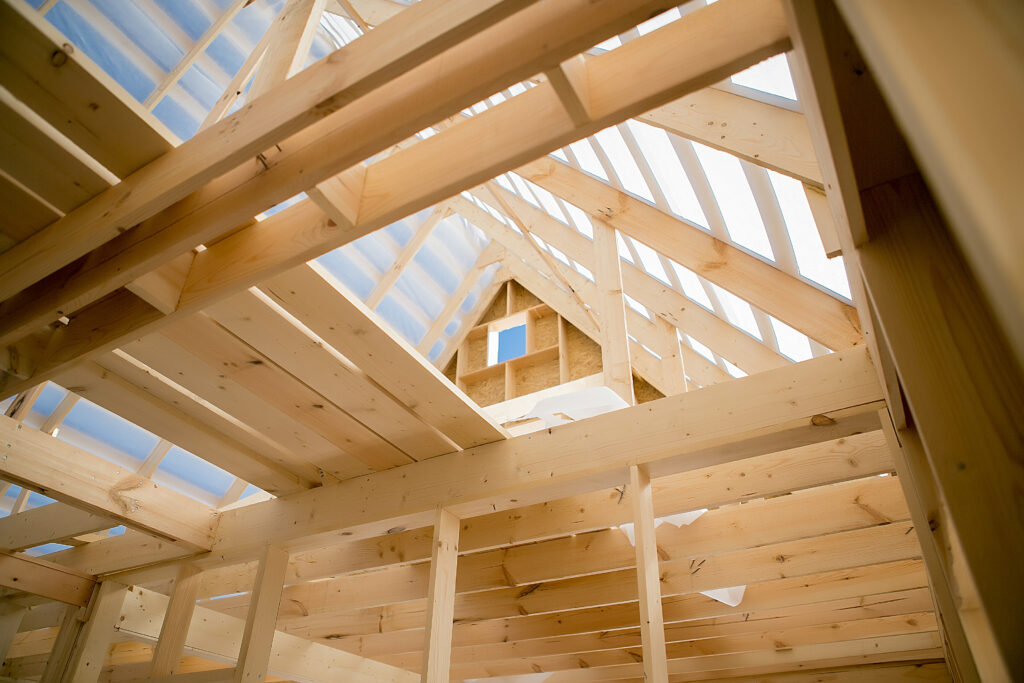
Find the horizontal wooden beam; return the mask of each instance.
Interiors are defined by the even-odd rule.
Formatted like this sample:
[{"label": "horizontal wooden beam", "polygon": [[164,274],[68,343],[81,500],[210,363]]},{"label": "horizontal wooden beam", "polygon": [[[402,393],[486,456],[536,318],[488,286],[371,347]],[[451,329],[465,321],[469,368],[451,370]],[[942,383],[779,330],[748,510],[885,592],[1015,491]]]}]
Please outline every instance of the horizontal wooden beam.
[{"label": "horizontal wooden beam", "polygon": [[[742,602],[732,607],[696,592],[663,598],[663,611],[666,623],[675,631],[695,630],[695,638],[725,632],[727,623],[755,618],[757,614],[797,611],[803,614],[833,610],[847,612],[859,606],[870,608],[881,602],[893,605],[900,614],[898,604],[914,604],[911,610],[920,608],[920,593],[927,599],[927,578],[919,559],[896,562],[747,585]],[[635,603],[629,603],[516,616],[508,618],[456,624],[454,639],[456,661],[472,660],[475,652],[497,649],[503,643],[515,644],[542,639],[559,639],[581,634],[599,635],[638,627],[639,615]],[[367,620],[363,635],[333,639],[335,646],[378,659],[422,649],[422,634],[416,630],[375,632]],[[309,629],[303,632],[310,637],[330,631]],[[396,623],[389,616],[382,623]]]},{"label": "horizontal wooden beam", "polygon": [[0,552],[0,586],[17,591],[28,593],[71,605],[84,606],[88,605],[96,582],[94,577],[40,558],[36,558],[20,553]]},{"label": "horizontal wooden beam", "polygon": [[[687,560],[703,561],[707,557],[749,547],[774,544],[909,519],[896,478],[871,478],[816,488],[786,496],[725,506],[708,512],[689,525],[678,528],[664,523],[656,531],[658,553],[662,564]],[[460,559],[456,588],[461,600],[468,602],[477,591],[544,585],[547,591],[553,583],[571,578],[626,570],[635,566],[634,548],[624,532],[616,528],[582,531],[600,520],[607,524],[626,523],[631,519],[614,496],[606,496],[601,507],[589,516],[593,521],[576,525],[582,530],[573,535],[520,546],[468,554]],[[425,562],[409,566],[394,566],[376,571],[287,587],[284,594],[286,605],[302,606],[283,608],[281,618],[288,619],[307,613],[326,623],[329,614],[424,599],[427,594],[430,567]],[[249,600],[247,596],[216,599],[216,609],[240,615]],[[677,490],[664,488],[669,477],[658,481],[658,498],[671,502],[679,499]],[[685,506],[666,507],[662,501],[655,515],[662,516],[687,511]],[[538,512],[523,507],[517,523],[530,524]],[[704,570],[707,578],[723,569],[713,563]],[[467,533],[478,534],[469,519]],[[500,593],[489,593],[497,604]]]},{"label": "horizontal wooden beam", "polygon": [[0,519],[0,548],[11,550],[20,550],[110,528],[118,524],[108,517],[79,509],[63,503],[52,503]]},{"label": "horizontal wooden beam", "polygon": [[0,441],[4,448],[4,457],[0,463],[0,477],[40,491],[47,495],[112,518],[132,527],[183,543],[197,549],[209,549],[217,517],[212,509],[92,454],[5,417],[0,417]]},{"label": "horizontal wooden beam", "polygon": [[[864,349],[854,349],[656,402],[534,434],[483,446],[346,482],[223,513],[214,546],[222,556],[244,558],[266,542],[283,542],[295,549],[332,536],[341,531],[373,536],[397,525],[425,526],[434,507],[443,502],[464,517],[614,486],[622,482],[628,464],[649,463],[654,477],[831,439],[877,427],[878,415],[871,412],[882,398],[873,369]],[[732,415],[745,414],[744,424],[737,425]]]},{"label": "horizontal wooden beam", "polygon": [[[278,631],[274,635],[270,655],[269,673],[290,679],[305,680],[322,680],[342,675],[346,681],[396,683],[412,683],[419,678],[416,674]],[[245,624],[243,619],[220,614],[207,608],[197,607],[185,644],[185,652],[221,661],[236,662]],[[128,595],[117,629],[125,637],[152,643],[158,639],[163,615],[170,601],[168,597],[136,586]]]}]

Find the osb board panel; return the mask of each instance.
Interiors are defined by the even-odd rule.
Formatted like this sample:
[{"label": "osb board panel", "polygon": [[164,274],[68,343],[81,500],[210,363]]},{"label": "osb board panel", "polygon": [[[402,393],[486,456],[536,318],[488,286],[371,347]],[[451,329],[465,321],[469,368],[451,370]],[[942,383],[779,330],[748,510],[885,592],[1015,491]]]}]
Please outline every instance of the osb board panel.
[{"label": "osb board panel", "polygon": [[555,386],[559,384],[559,362],[557,357],[551,360],[514,369],[514,396],[521,396]]},{"label": "osb board panel", "polygon": [[577,328],[567,323],[566,328],[566,343],[568,355],[569,377],[570,381],[591,375],[602,371],[601,352],[599,345],[588,337]]},{"label": "osb board panel", "polygon": [[665,397],[664,395],[654,387],[633,373],[632,377],[634,393],[637,404],[643,403]]},{"label": "osb board panel", "polygon": [[487,365],[487,348],[488,340],[486,335],[479,335],[481,336],[468,338],[464,348],[466,352],[462,368],[463,373],[467,373],[482,369]]},{"label": "osb board panel", "polygon": [[540,304],[541,300],[517,282],[512,281],[510,284],[512,288],[512,313],[519,312]]},{"label": "osb board panel", "polygon": [[507,316],[507,296],[505,288],[501,287],[492,302],[477,324],[487,323]]},{"label": "osb board panel", "polygon": [[505,400],[505,388],[504,373],[495,376],[486,378],[477,382],[467,385],[466,390],[467,395],[479,405],[484,406],[490,405],[501,402]]},{"label": "osb board panel", "polygon": [[557,345],[558,339],[557,314],[551,313],[536,318],[533,322],[534,330],[534,349],[543,349],[552,346]]}]

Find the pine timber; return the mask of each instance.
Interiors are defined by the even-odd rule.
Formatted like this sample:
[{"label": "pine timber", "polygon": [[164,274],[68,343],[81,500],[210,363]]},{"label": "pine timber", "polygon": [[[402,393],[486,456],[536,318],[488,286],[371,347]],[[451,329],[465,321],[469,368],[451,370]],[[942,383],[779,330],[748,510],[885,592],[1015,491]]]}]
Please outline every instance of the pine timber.
[{"label": "pine timber", "polygon": [[[730,8],[731,3],[710,7],[634,42],[628,48],[588,61],[589,79],[606,91],[606,108],[598,110],[600,117],[581,129],[560,118],[546,101],[556,97],[542,85],[479,116],[383,159],[363,172],[360,167],[346,175],[366,176],[356,196],[362,195],[355,234],[328,221],[310,204],[302,203],[275,216],[279,220],[259,222],[257,231],[245,228],[196,256],[179,305],[196,305],[193,292],[200,283],[204,297],[219,290],[219,283],[230,281],[236,288],[251,285],[402,216],[453,194],[560,145],[708,83],[786,47],[788,42],[776,4],[765,0],[759,3],[758,15],[747,8]],[[173,258],[177,253],[167,254],[156,243],[191,224],[229,229],[250,218],[253,198],[284,200],[309,186],[307,180],[293,188],[281,185],[292,169],[283,157],[258,177],[247,196],[251,204],[235,206],[226,200],[215,201],[192,213],[172,231],[158,232],[152,240],[124,246],[130,250],[74,277],[89,288],[99,285],[102,292],[144,273],[148,269],[125,261],[132,253],[150,259],[145,265],[159,265],[152,259]],[[426,94],[421,72],[414,69],[381,89],[415,100],[420,109],[447,90],[433,76]],[[634,89],[633,97],[621,97],[617,89],[626,82],[633,83],[631,62],[649,62],[668,45],[693,45],[692,54],[671,50],[672,60],[659,60],[665,68],[650,72],[649,81]],[[523,44],[507,47],[508,34],[495,41],[486,30],[466,42],[466,46],[490,40],[491,57],[505,69],[511,69],[532,54]],[[0,337],[9,340],[57,317],[51,313],[22,315],[11,310],[18,302],[13,299],[2,306],[7,320],[15,320]],[[497,115],[534,128],[507,135],[506,143],[518,145],[523,139],[536,141],[527,149],[498,148],[492,130],[507,128],[492,120]],[[565,41],[606,18],[592,10],[584,14],[589,22],[572,21],[571,31],[552,20],[544,26]],[[416,174],[415,183],[404,179],[415,169],[423,168],[423,156],[448,159],[458,173]],[[274,234],[272,228],[292,221],[304,225],[304,232],[314,238],[308,243],[289,232],[287,239]],[[721,40],[707,46],[690,37],[708,35],[726,30]],[[30,289],[20,295],[41,310],[42,293]],[[128,319],[121,323],[139,333],[140,327],[156,321],[140,316],[139,321]],[[731,41],[727,36],[754,34],[755,44],[742,46]],[[386,188],[400,185],[408,189],[400,201],[391,200]],[[487,149],[463,137],[483,134],[490,141]],[[51,374],[62,361],[45,359],[38,365]],[[179,244],[184,251],[202,238],[192,234]],[[139,236],[132,230],[117,240],[134,243]],[[275,244],[252,249],[253,237]],[[64,282],[60,292],[71,293],[79,286]],[[409,129],[409,134],[434,121],[427,119]],[[547,111],[549,120],[523,112]],[[329,158],[324,147],[316,145],[319,158]],[[705,50],[712,55],[701,68],[694,65],[703,60]],[[559,2],[557,11],[571,12],[572,7]],[[363,142],[368,136],[355,131],[347,131]],[[439,191],[423,182],[444,183]],[[483,71],[482,63],[474,62],[474,73]],[[530,34],[531,46],[543,36]],[[460,158],[472,150],[474,157],[466,161]],[[14,390],[9,377],[6,391]],[[522,19],[526,12],[512,19]]]},{"label": "pine timber", "polygon": [[103,514],[132,527],[178,541],[193,548],[209,549],[217,517],[212,509],[123,469],[110,462],[4,417],[0,417],[0,431],[5,452],[0,471],[3,477],[44,492],[48,495]]}]

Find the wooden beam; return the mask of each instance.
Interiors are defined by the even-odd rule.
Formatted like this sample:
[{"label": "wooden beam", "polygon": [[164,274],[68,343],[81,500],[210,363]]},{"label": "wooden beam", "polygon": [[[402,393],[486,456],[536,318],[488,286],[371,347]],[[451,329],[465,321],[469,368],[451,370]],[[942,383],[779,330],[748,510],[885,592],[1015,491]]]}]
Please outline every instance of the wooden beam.
[{"label": "wooden beam", "polygon": [[[271,674],[289,679],[308,680],[320,680],[336,676],[359,683],[413,683],[418,678],[415,674],[278,631],[273,635],[273,643],[265,654],[269,657]],[[203,657],[232,663],[238,658],[245,622],[241,619],[225,615],[206,608],[197,607],[193,621],[197,627],[191,629],[186,641],[186,652]],[[123,637],[150,643],[156,642],[159,636],[159,619],[169,601],[168,597],[136,586],[129,595],[116,628]]]},{"label": "wooden beam", "polygon": [[750,162],[796,178],[816,188],[822,188],[823,184],[809,129],[803,114],[715,88],[706,88],[638,116],[638,120],[657,126],[669,132],[723,151]]},{"label": "wooden beam", "polygon": [[459,518],[439,504],[435,515],[433,541],[433,551],[431,559],[427,611],[423,653],[421,682],[426,683],[443,683],[450,680],[450,663],[456,582],[456,571],[458,560]]},{"label": "wooden beam", "polygon": [[71,605],[84,606],[88,604],[95,581],[93,577],[69,568],[58,565],[46,560],[18,553],[3,551],[0,554],[0,585],[18,591],[22,591]]},{"label": "wooden beam", "polygon": [[677,328],[660,316],[656,316],[655,323],[662,333],[662,345],[656,349],[662,357],[662,368],[666,390],[665,395],[674,395],[688,390],[688,384],[686,378],[686,366]]},{"label": "wooden beam", "polygon": [[1024,277],[1013,255],[1024,251],[1015,208],[1013,182],[1022,149],[1019,138],[1010,131],[1024,113],[1024,93],[1011,85],[1024,79],[1020,36],[1014,32],[1024,18],[1017,4],[1003,0],[976,5],[945,4],[935,7],[920,1],[873,7],[843,0],[837,4],[926,176],[972,271],[990,303],[1020,365],[1024,365],[1024,316],[1020,305],[1024,297]]},{"label": "wooden beam", "polygon": [[288,552],[277,546],[269,545],[262,552],[243,633],[234,679],[236,683],[265,680],[271,657],[271,650],[275,637],[275,629],[288,559]]},{"label": "wooden beam", "polygon": [[0,662],[6,660],[12,643],[17,635],[22,620],[29,608],[6,600],[0,604]]},{"label": "wooden beam", "polygon": [[[982,680],[1010,680],[1024,671],[1024,659],[1015,645],[1023,623],[1008,607],[1022,588],[1012,577],[1020,573],[1024,555],[990,540],[1023,534],[1015,491],[1023,485],[1016,456],[1024,447],[1015,416],[1024,406],[1022,371],[1012,360],[994,368],[985,358],[1017,359],[979,284],[906,147],[900,128],[893,118],[835,7],[797,2],[787,8],[797,39],[795,67],[805,75],[809,120],[832,144],[828,167],[823,160],[823,172],[838,179],[830,196],[846,261],[858,263],[881,336],[879,346],[891,354],[899,384],[890,409],[896,415],[907,402],[907,437],[920,439],[927,457],[927,467],[918,464],[913,478],[936,490],[945,524],[941,570],[956,588],[955,603]],[[964,452],[983,452],[985,457],[964,460]],[[976,504],[982,494],[988,504]]]},{"label": "wooden beam", "polygon": [[69,41],[48,22],[21,3],[5,2],[0,6],[2,34],[2,54],[10,68],[5,69],[4,87],[15,97],[41,116],[87,154],[119,177],[123,177],[173,148],[176,137],[109,76],[79,50],[69,50],[64,47]]},{"label": "wooden beam", "polygon": [[585,126],[590,121],[589,104],[589,95],[584,55],[578,55],[544,72],[557,94],[563,106],[574,123],[579,126]]},{"label": "wooden beam", "polygon": [[[657,280],[633,264],[621,263],[625,292],[684,332],[697,339],[750,374],[789,364],[788,360],[764,344],[687,298],[676,289]],[[524,200],[500,189],[509,204],[513,206],[534,233],[585,267],[593,271],[592,245],[585,237]],[[476,222],[487,222],[478,210],[469,214]],[[470,210],[463,204],[459,204],[460,209]]]},{"label": "wooden beam", "polygon": [[89,604],[86,621],[76,642],[62,680],[69,680],[85,683],[96,683],[107,661],[108,651],[129,589],[125,585],[112,581],[103,581],[98,586]]},{"label": "wooden beam", "polygon": [[863,343],[855,308],[727,243],[721,242],[704,231],[624,193],[603,182],[552,158],[543,158],[516,169],[520,175],[638,240],[776,317],[832,349],[840,349]]},{"label": "wooden beam", "polygon": [[[82,208],[88,210],[66,216],[18,247],[25,256],[31,248],[37,257],[17,262],[10,251],[0,254],[0,273],[12,269],[0,290],[0,297],[7,297],[92,248],[111,240],[103,251],[119,255],[77,274],[75,286],[63,280],[63,294],[43,281],[32,296],[48,291],[47,301],[38,298],[33,306],[24,294],[6,308],[27,308],[0,331],[0,340],[16,329],[28,333],[57,318],[53,312],[95,299],[96,292],[123,285],[189,249],[239,227],[253,215],[319,183],[491,93],[526,78],[547,63],[569,57],[639,21],[655,9],[671,7],[671,0],[631,0],[601,6],[601,12],[582,0],[553,5],[527,0],[458,1],[435,12],[430,3],[395,17],[385,28],[343,48],[346,59],[324,60],[285,82],[265,97],[206,130]],[[203,192],[191,196],[187,217],[173,207],[118,238],[118,228],[128,228],[213,179]],[[456,51],[434,63],[423,63],[447,47]],[[35,248],[61,244],[43,256]],[[380,126],[384,117],[395,117],[396,125]],[[265,151],[289,132],[295,133],[270,151]],[[464,74],[465,64],[477,64],[472,76]],[[360,64],[359,70],[341,66],[342,61]],[[188,171],[168,174],[180,162]],[[245,188],[240,202],[227,200]],[[245,161],[263,153],[263,161]],[[357,97],[374,89],[374,97]]]},{"label": "wooden beam", "polygon": [[61,503],[52,503],[0,519],[0,547],[9,550],[21,550],[52,542],[58,542],[76,536],[95,532],[116,526],[116,522],[103,515],[98,515]]},{"label": "wooden beam", "polygon": [[[785,368],[725,383],[698,393],[689,393],[523,437],[506,440],[335,485],[222,513],[215,549],[223,556],[246,555],[267,542],[287,542],[293,548],[344,528],[362,536],[382,533],[395,525],[426,524],[435,506],[443,502],[461,516],[471,516],[498,507],[509,508],[617,485],[629,464],[649,464],[654,477],[836,437],[877,426],[877,414],[869,413],[881,398],[874,371],[863,349],[852,349]],[[740,413],[750,416],[738,427],[731,416]],[[447,482],[442,491],[431,488],[434,481]],[[307,512],[314,507],[319,511],[311,520]],[[409,489],[409,481],[418,482],[415,489]]]},{"label": "wooden beam", "polygon": [[61,619],[57,637],[46,663],[41,679],[42,683],[60,683],[64,680],[64,675],[84,624],[86,610],[82,607],[69,605],[65,609]]},{"label": "wooden beam", "polygon": [[304,68],[325,4],[327,0],[289,0],[274,21],[268,32],[273,32],[274,37],[268,45],[247,96],[248,101],[257,99]]},{"label": "wooden beam", "polygon": [[602,358],[602,370],[605,386],[609,387],[629,405],[633,405],[635,401],[629,358],[628,338],[626,332],[625,303],[622,290],[622,275],[615,228],[599,220],[593,222],[594,242],[595,283],[598,290],[597,307],[600,317],[600,343]]},{"label": "wooden beam", "polygon": [[150,670],[150,677],[172,676],[177,673],[178,669],[196,605],[196,600],[202,581],[202,573],[193,565],[183,562],[176,577],[168,606],[164,616]]},{"label": "wooden beam", "polygon": [[461,447],[470,447],[504,438],[504,432],[403,339],[388,331],[376,315],[325,270],[311,265],[295,269],[264,284],[262,288],[274,300],[281,303],[288,311],[357,366],[360,370],[406,405],[411,406],[413,412]]},{"label": "wooden beam", "polygon": [[660,577],[657,540],[655,534],[654,509],[650,477],[646,469],[633,465],[630,469],[630,484],[633,490],[633,518],[636,556],[637,590],[640,613],[640,625],[642,644],[644,681],[667,683],[667,667],[665,633],[660,585]]},{"label": "wooden beam", "polygon": [[[685,92],[716,80],[789,46],[777,6],[769,0],[761,0],[756,13],[746,3],[717,3],[613,52],[588,62],[591,83],[616,93],[606,98],[601,119],[582,129],[575,128],[554,103],[556,95],[544,84],[375,164],[374,182],[363,185],[358,231],[333,224],[310,203],[304,202],[212,245],[196,257],[178,309],[197,310],[212,299],[249,286],[402,217],[488,179],[505,170]],[[253,204],[234,206],[215,201],[195,211],[142,246],[137,233],[118,238],[125,253],[54,287],[45,285],[8,303],[2,317],[10,322],[0,339],[32,331],[52,320],[66,295],[80,302],[140,275],[195,244],[198,229],[221,233],[252,217]],[[584,32],[588,40],[635,17],[630,8],[615,2],[613,18],[592,9],[578,14],[574,5],[564,2],[539,5],[513,17],[527,42],[510,43],[508,31],[483,32],[465,46],[478,52],[445,61],[448,67],[475,63],[474,73],[485,73],[484,60],[499,72],[524,78],[535,72],[538,61],[555,57],[548,52],[552,42],[573,41]],[[452,90],[441,86],[437,72],[423,65],[385,86],[396,100],[395,115],[406,116],[411,109],[426,111],[425,102],[444,101],[409,128],[408,135],[450,113]],[[217,183],[255,182],[245,196],[254,201],[283,200],[308,187],[307,174],[293,174],[281,154],[269,168],[226,176]],[[382,129],[377,111],[365,121],[373,130],[339,130],[341,148],[362,159],[353,141],[367,141]],[[641,84],[635,81],[636,64],[655,60],[666,65]],[[715,57],[710,64],[694,57],[709,35],[726,36],[714,42]],[[125,337],[141,335],[147,325],[159,326],[159,321],[127,318],[121,314],[122,325],[133,328]],[[726,38],[747,25],[758,25],[756,44]],[[335,157],[323,144],[312,144],[318,164]],[[65,357],[39,362],[48,374],[56,374],[57,364],[71,362]],[[448,164],[443,172],[423,174],[421,169],[435,165],[440,158]],[[471,86],[461,77],[448,84]],[[394,187],[406,187],[400,197],[391,192]],[[7,392],[16,390],[18,384],[8,380]],[[486,60],[471,57],[481,51],[489,55]],[[76,357],[94,350],[77,348]],[[542,9],[558,16],[538,16]],[[523,140],[533,141],[529,148],[520,147]]]},{"label": "wooden beam", "polygon": [[0,421],[0,440],[4,444],[6,456],[0,466],[0,476],[44,492],[50,496],[113,518],[128,526],[182,542],[196,548],[209,548],[212,541],[215,515],[213,510],[149,480],[138,477],[103,459],[4,417]]},{"label": "wooden beam", "polygon": [[[378,88],[389,79],[405,72],[530,4],[530,0],[488,0],[483,3],[460,0],[455,4],[430,3],[400,15],[381,30],[340,50],[346,59],[323,60],[296,80],[280,84],[253,112],[251,106],[202,132],[98,196],[80,211],[65,216],[18,247],[0,255],[0,271],[6,284],[0,287],[0,299],[7,299],[20,289],[53,272],[195,190],[212,179],[333,112],[347,102]],[[317,2],[322,8],[322,0],[293,0],[300,3]],[[285,69],[292,67],[290,55]]]}]

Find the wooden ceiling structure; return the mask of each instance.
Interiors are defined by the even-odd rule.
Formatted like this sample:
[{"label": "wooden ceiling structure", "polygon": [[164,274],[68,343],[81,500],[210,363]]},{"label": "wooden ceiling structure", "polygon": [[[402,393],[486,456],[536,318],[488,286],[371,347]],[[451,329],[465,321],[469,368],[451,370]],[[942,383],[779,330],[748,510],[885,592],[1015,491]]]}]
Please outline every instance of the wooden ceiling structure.
[{"label": "wooden ceiling structure", "polygon": [[[0,252],[0,398],[15,397],[0,422],[0,477],[27,492],[0,525],[0,647],[4,680],[81,681],[464,681],[1009,681],[1024,678],[1024,513],[1021,236],[1013,178],[1019,178],[1024,63],[1014,3],[872,3],[855,0],[721,0],[599,55],[587,50],[678,4],[678,0],[425,0],[407,7],[381,0],[331,2],[365,28],[365,36],[301,70],[325,0],[290,0],[195,137],[176,145],[152,116],[67,41],[23,0],[2,0],[0,11],[5,251]],[[475,269],[501,262],[499,274],[468,320],[475,324],[501,284],[512,278],[600,347],[601,382],[633,405],[635,374],[664,396],[596,418],[514,436],[442,374],[469,328],[457,333],[435,367],[311,259],[430,207],[467,216],[493,239]],[[813,200],[826,251],[843,254],[855,306],[545,154],[634,116],[801,180]],[[618,258],[616,231],[649,246],[835,351],[795,364]],[[161,437],[150,458],[134,471],[52,436],[81,396]],[[708,86],[781,52],[788,53],[804,114],[737,99]],[[153,471],[175,443],[237,478],[215,506],[154,482]],[[512,169],[594,218],[592,242],[489,180]],[[680,342],[680,331],[708,340],[750,375],[736,380]],[[37,430],[24,419],[50,379],[71,391]],[[458,113],[496,92],[531,78],[534,87],[470,118]],[[238,0],[173,71],[180,76],[244,4]],[[593,282],[538,249],[531,234],[593,271]],[[20,551],[54,540],[73,547],[38,558]],[[473,200],[495,206],[522,230],[518,237]],[[433,341],[467,292],[461,289],[427,337]],[[30,489],[60,502],[22,511]],[[656,314],[647,320],[624,305],[624,290]],[[719,110],[715,133],[687,111]],[[741,586],[735,606],[704,593]],[[656,523],[695,509],[705,511],[689,524]],[[262,213],[304,191],[309,197],[264,218]],[[254,73],[247,101],[225,116]],[[248,483],[266,493],[236,503]],[[117,524],[129,529],[121,536],[94,535]],[[388,275],[393,284],[415,246]]]}]

